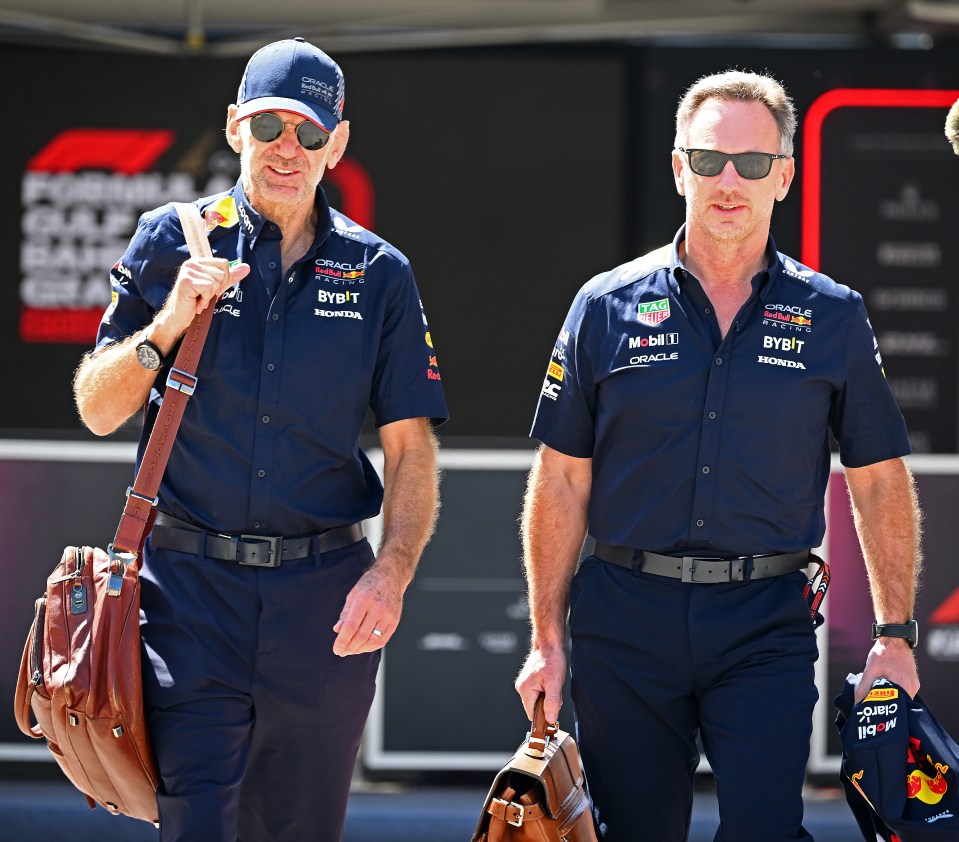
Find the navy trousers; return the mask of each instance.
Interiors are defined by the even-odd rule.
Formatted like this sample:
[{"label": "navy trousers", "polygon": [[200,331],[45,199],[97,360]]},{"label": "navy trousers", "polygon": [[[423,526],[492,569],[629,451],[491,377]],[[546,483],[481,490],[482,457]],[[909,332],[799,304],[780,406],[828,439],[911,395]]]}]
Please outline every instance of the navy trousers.
[{"label": "navy trousers", "polygon": [[333,630],[347,594],[374,558],[367,541],[267,570],[154,548],[148,539],[142,573],[141,622],[144,686],[148,721],[163,785],[158,795],[161,842],[334,842],[341,838],[350,783],[361,734],[373,699],[379,652],[341,658],[333,654]]},{"label": "navy trousers", "polygon": [[803,827],[802,791],[817,693],[813,667],[818,654],[813,626],[802,590],[806,577],[801,573],[743,583],[697,584],[632,571],[589,557],[574,577],[571,593],[571,689],[577,733],[597,825],[603,842],[684,842],[688,838],[699,737],[715,777],[721,819],[715,842],[781,842],[813,839]]}]

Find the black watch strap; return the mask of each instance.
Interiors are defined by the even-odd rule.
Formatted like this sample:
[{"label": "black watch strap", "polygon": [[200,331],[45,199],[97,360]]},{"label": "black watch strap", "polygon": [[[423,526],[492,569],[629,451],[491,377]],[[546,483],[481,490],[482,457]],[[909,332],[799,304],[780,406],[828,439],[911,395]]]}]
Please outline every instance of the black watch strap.
[{"label": "black watch strap", "polygon": [[918,642],[918,626],[917,621],[913,619],[904,624],[872,624],[872,639],[875,640],[880,637],[892,637],[904,639],[908,643],[911,648],[915,648]]}]

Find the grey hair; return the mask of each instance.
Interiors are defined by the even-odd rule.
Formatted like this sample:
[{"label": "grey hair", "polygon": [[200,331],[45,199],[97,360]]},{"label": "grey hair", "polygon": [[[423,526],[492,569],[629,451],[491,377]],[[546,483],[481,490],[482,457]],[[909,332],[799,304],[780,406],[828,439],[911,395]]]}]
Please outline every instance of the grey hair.
[{"label": "grey hair", "polygon": [[959,99],[957,99],[948,112],[945,128],[945,134],[952,146],[955,153],[959,156]]},{"label": "grey hair", "polygon": [[724,72],[705,76],[694,83],[682,96],[676,114],[676,145],[685,145],[687,132],[696,112],[705,101],[711,98],[727,101],[759,102],[766,106],[775,120],[779,131],[781,154],[793,155],[793,138],[798,124],[793,102],[781,83],[768,75],[734,70]]}]

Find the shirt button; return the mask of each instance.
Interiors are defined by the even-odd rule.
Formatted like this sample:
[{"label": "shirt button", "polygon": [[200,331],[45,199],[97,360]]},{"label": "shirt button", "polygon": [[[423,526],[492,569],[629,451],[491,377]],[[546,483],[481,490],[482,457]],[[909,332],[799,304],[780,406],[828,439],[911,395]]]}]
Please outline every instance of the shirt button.
[{"label": "shirt button", "polygon": [[706,315],[711,314],[712,311],[711,308],[707,307],[706,307],[704,311]]},{"label": "shirt button", "polygon": [[258,477],[262,478],[266,476],[266,471],[262,469],[259,469],[257,473]]},{"label": "shirt button", "polygon": [[708,413],[708,417],[711,421],[712,420],[716,419],[717,415],[716,411],[711,411]]},{"label": "shirt button", "polygon": [[272,320],[274,321],[278,321],[279,317],[279,315],[275,313],[273,314],[272,315]]},{"label": "shirt button", "polygon": [[269,268],[271,269],[275,269],[276,267],[276,262],[274,261],[270,261],[268,264]]},{"label": "shirt button", "polygon": [[[714,363],[718,366],[722,366],[723,362],[722,358],[716,358]],[[276,318],[275,314],[274,316],[274,320]]]},{"label": "shirt button", "polygon": [[270,416],[266,415],[265,414],[262,418],[262,422],[267,425],[270,421]]},{"label": "shirt button", "polygon": [[275,365],[271,363],[267,365],[267,370],[271,372],[275,370]]},{"label": "shirt button", "polygon": [[704,526],[704,520],[699,518],[696,522],[696,527],[700,527]]},{"label": "shirt button", "polygon": [[253,523],[254,528],[258,528],[257,529],[261,527],[261,522],[257,521]]},{"label": "shirt button", "polygon": [[703,466],[702,471],[703,474],[709,474],[710,470],[709,466]]}]

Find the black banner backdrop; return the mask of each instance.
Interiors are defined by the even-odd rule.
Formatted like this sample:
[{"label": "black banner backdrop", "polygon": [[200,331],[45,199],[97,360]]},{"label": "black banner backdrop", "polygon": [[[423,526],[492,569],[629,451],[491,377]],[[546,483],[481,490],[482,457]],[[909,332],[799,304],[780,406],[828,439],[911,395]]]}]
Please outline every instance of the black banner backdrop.
[{"label": "black banner backdrop", "polygon": [[959,90],[839,89],[824,95],[812,105],[805,124],[803,262],[850,280],[866,301],[890,386],[908,420],[911,443],[915,452],[953,453],[959,449],[959,355],[954,347],[959,310],[954,268],[959,260],[959,164],[948,144],[943,143],[943,113],[959,96]]},{"label": "black banner backdrop", "polygon": [[[391,241],[411,258],[428,314],[453,417],[444,434],[526,436],[554,337],[575,290],[594,272],[623,260],[622,234],[625,62],[620,48],[518,49],[339,57],[347,78],[346,117],[352,122],[348,160],[323,179],[333,205]],[[56,109],[45,110],[44,119],[23,121],[9,143],[0,193],[11,213],[0,242],[13,263],[10,281],[1,288],[0,352],[10,361],[0,372],[0,389],[16,398],[0,406],[0,430],[76,434],[80,427],[70,397],[70,378],[81,354],[90,347],[99,318],[109,301],[108,270],[118,261],[140,213],[170,200],[187,200],[229,187],[237,178],[237,160],[221,135],[227,107],[234,97],[244,62],[207,59],[180,60],[12,49],[3,53],[31,83],[12,91],[9,109],[29,113],[44,91],[59,91]]]}]

